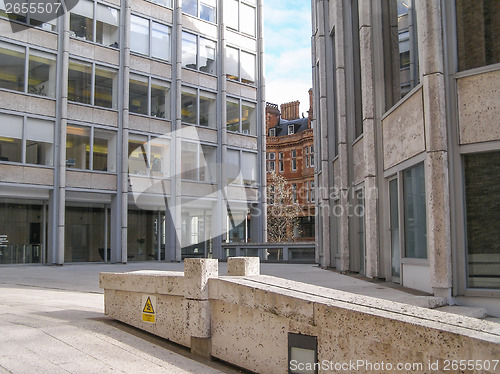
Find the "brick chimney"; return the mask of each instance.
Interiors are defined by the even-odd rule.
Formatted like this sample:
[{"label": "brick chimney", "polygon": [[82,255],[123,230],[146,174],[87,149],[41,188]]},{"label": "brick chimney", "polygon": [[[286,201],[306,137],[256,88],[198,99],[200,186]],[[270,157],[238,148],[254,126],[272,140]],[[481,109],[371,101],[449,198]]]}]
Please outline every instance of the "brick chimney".
[{"label": "brick chimney", "polygon": [[266,103],[266,131],[267,135],[269,133],[269,129],[278,125],[280,118],[280,113],[277,104],[270,103]]},{"label": "brick chimney", "polygon": [[299,119],[299,108],[300,102],[298,101],[295,101],[287,103],[281,105],[281,117],[285,120],[292,120]]}]

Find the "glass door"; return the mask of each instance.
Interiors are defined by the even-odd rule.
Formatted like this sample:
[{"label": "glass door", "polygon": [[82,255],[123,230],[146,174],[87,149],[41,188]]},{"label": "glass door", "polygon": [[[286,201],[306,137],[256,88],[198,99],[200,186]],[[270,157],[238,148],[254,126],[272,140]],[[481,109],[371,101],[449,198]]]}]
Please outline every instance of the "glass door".
[{"label": "glass door", "polygon": [[400,283],[401,269],[401,251],[400,238],[399,217],[398,194],[398,182],[397,177],[389,181],[389,192],[390,214],[390,222],[391,250],[391,275],[394,282]]}]

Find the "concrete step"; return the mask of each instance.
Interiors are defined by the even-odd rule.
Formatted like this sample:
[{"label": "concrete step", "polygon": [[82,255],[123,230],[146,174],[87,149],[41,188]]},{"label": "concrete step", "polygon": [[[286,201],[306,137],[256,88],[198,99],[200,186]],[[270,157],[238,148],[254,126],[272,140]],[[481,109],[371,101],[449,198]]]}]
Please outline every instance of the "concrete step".
[{"label": "concrete step", "polygon": [[471,307],[454,305],[452,306],[445,306],[437,308],[436,310],[454,314],[461,315],[474,318],[483,319],[487,317],[487,313],[485,309],[480,307]]}]

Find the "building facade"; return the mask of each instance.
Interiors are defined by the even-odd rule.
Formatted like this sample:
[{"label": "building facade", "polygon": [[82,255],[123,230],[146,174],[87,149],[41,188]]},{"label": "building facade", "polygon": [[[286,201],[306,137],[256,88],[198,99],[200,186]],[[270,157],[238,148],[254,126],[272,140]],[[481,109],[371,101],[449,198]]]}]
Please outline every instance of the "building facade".
[{"label": "building facade", "polygon": [[485,306],[490,314],[500,315],[500,240],[498,227],[500,196],[500,124],[500,45],[495,36],[500,26],[500,3],[488,0],[425,1],[407,0],[337,0],[333,1],[313,1],[313,57],[317,163],[316,168],[318,223],[317,261],[323,266],[343,271],[359,272],[371,278],[382,278],[446,298],[453,303]]},{"label": "building facade", "polygon": [[312,90],[310,90],[310,109],[307,117],[300,118],[299,111],[299,101],[282,104],[279,111],[276,104],[267,103],[266,110],[266,124],[267,134],[266,145],[267,149],[266,158],[266,167],[268,178],[268,186],[272,188],[269,182],[269,175],[273,172],[283,176],[292,192],[292,199],[300,205],[301,209],[293,235],[294,238],[303,241],[310,241],[315,240],[314,167],[314,143],[312,123]]},{"label": "building facade", "polygon": [[236,241],[263,241],[265,237],[265,214],[261,215],[265,184],[264,158],[265,104],[263,94],[262,5],[260,0],[109,0],[80,0],[66,13],[52,20],[33,14],[11,14],[8,2],[0,3],[0,263],[35,263],[58,264],[73,262],[179,261],[186,257],[221,257],[221,243]]}]

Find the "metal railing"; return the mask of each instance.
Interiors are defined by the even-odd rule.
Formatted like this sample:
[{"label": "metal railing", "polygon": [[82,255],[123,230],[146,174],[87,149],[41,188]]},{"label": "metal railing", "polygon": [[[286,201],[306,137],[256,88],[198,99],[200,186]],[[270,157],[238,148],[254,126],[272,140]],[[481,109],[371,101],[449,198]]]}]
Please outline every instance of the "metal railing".
[{"label": "metal railing", "polygon": [[226,243],[222,245],[223,255],[221,260],[226,261],[228,257],[238,257],[242,256],[247,257],[259,257],[261,262],[286,263],[315,263],[315,242],[282,242],[280,243]]},{"label": "metal railing", "polygon": [[24,245],[17,245],[9,244],[7,245],[0,245],[0,264],[16,264],[37,263],[41,263],[43,259],[42,246],[37,244],[35,245],[28,244]]}]

